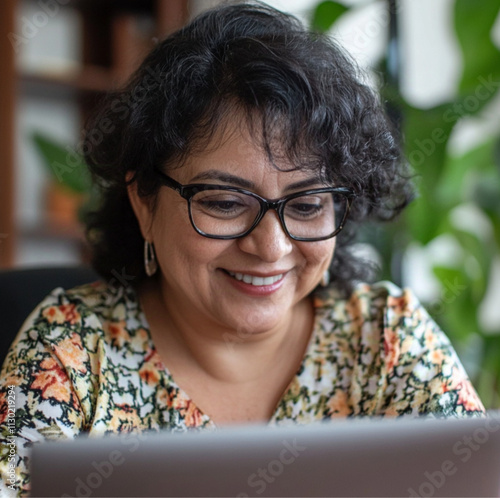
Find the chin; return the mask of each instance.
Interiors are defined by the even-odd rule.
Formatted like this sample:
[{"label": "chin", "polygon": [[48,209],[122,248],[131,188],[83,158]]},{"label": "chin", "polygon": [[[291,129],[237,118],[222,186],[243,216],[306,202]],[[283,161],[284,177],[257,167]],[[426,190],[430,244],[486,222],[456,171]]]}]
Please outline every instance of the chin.
[{"label": "chin", "polygon": [[[269,310],[263,310],[253,309],[251,313],[246,313],[238,318],[234,318],[227,322],[228,327],[234,330],[234,335],[243,338],[267,333],[277,328],[287,315],[277,310],[273,311]],[[277,317],[283,317],[281,319]]]}]

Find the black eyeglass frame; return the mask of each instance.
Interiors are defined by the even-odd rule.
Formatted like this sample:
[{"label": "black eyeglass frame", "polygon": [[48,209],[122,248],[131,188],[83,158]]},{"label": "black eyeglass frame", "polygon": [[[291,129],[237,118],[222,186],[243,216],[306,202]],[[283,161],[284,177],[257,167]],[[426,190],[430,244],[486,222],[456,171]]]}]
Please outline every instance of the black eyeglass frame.
[{"label": "black eyeglass frame", "polygon": [[[188,211],[191,224],[196,232],[205,237],[215,239],[229,240],[242,238],[250,234],[256,227],[269,210],[275,210],[277,214],[284,232],[292,239],[297,241],[310,242],[326,240],[335,237],[343,228],[351,207],[352,202],[356,195],[352,189],[347,187],[326,187],[302,191],[293,193],[278,199],[266,199],[253,192],[241,188],[224,185],[208,184],[191,184],[183,185],[170,177],[161,171],[157,170],[163,185],[175,190],[182,197],[188,202]],[[192,216],[191,201],[194,195],[201,191],[207,190],[221,190],[249,195],[257,200],[260,205],[260,211],[251,227],[243,233],[236,235],[217,235],[207,234],[197,227]],[[293,236],[288,230],[284,218],[284,205],[290,200],[302,196],[328,192],[339,194],[346,198],[346,206],[344,215],[339,226],[333,233],[326,236],[314,238],[306,238]]]}]

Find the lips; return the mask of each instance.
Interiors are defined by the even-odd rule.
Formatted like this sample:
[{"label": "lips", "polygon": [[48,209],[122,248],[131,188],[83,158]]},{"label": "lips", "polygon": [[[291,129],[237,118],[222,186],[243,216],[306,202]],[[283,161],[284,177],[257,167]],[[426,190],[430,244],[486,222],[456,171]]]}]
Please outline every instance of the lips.
[{"label": "lips", "polygon": [[284,274],[279,274],[265,277],[235,272],[227,271],[229,275],[239,281],[255,286],[267,286],[272,285],[277,282],[283,278]]}]

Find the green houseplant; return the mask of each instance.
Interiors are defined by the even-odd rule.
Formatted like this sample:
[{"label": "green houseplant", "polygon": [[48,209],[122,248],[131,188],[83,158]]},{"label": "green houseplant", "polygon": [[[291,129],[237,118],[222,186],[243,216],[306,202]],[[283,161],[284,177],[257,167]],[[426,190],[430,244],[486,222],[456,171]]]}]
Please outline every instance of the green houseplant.
[{"label": "green houseplant", "polygon": [[43,133],[37,131],[33,133],[31,138],[50,177],[52,182],[49,188],[48,210],[50,215],[57,218],[64,223],[72,223],[76,221],[82,221],[86,212],[94,206],[97,201],[97,194],[92,185],[90,175],[82,155]]},{"label": "green houseplant", "polygon": [[[375,246],[382,259],[380,278],[389,278],[402,285],[400,260],[412,246],[425,250],[445,239],[454,246],[454,257],[447,257],[445,263],[433,264],[432,269],[439,291],[436,298],[424,303],[432,315],[448,334],[464,361],[486,406],[490,408],[500,408],[500,323],[486,329],[481,318],[481,306],[493,282],[492,263],[500,258],[500,132],[492,133],[482,142],[458,156],[450,146],[450,139],[465,119],[478,118],[482,110],[500,94],[500,52],[493,42],[491,32],[500,11],[499,0],[483,0],[480,6],[468,0],[455,0],[453,7],[454,32],[462,53],[463,68],[456,95],[453,99],[431,108],[424,109],[410,105],[401,95],[388,69],[392,65],[383,60],[377,69],[386,77],[381,93],[388,104],[398,110],[405,153],[416,174],[419,196],[396,223],[389,227],[367,227],[361,237]],[[366,5],[351,7],[335,1],[323,1],[314,8],[310,24],[319,31],[330,31],[337,20],[354,8],[362,8]],[[387,1],[387,8],[394,8],[395,2]],[[463,223],[472,214],[473,222]]]}]

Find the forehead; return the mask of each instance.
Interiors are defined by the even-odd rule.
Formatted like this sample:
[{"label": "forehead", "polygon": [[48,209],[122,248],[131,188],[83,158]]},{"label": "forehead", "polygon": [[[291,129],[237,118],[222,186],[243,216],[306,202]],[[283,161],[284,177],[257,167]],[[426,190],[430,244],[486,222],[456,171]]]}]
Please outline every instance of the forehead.
[{"label": "forehead", "polygon": [[274,139],[269,145],[269,150],[266,150],[265,141],[263,137],[262,128],[255,125],[256,121],[250,123],[239,115],[231,115],[215,132],[209,139],[204,141],[187,156],[176,172],[176,176],[187,182],[198,176],[204,177],[203,173],[215,170],[245,178],[253,182],[271,180],[289,183],[311,178],[320,178],[319,168],[314,168],[311,161],[304,157],[296,160],[290,159],[281,146],[278,140]]}]

